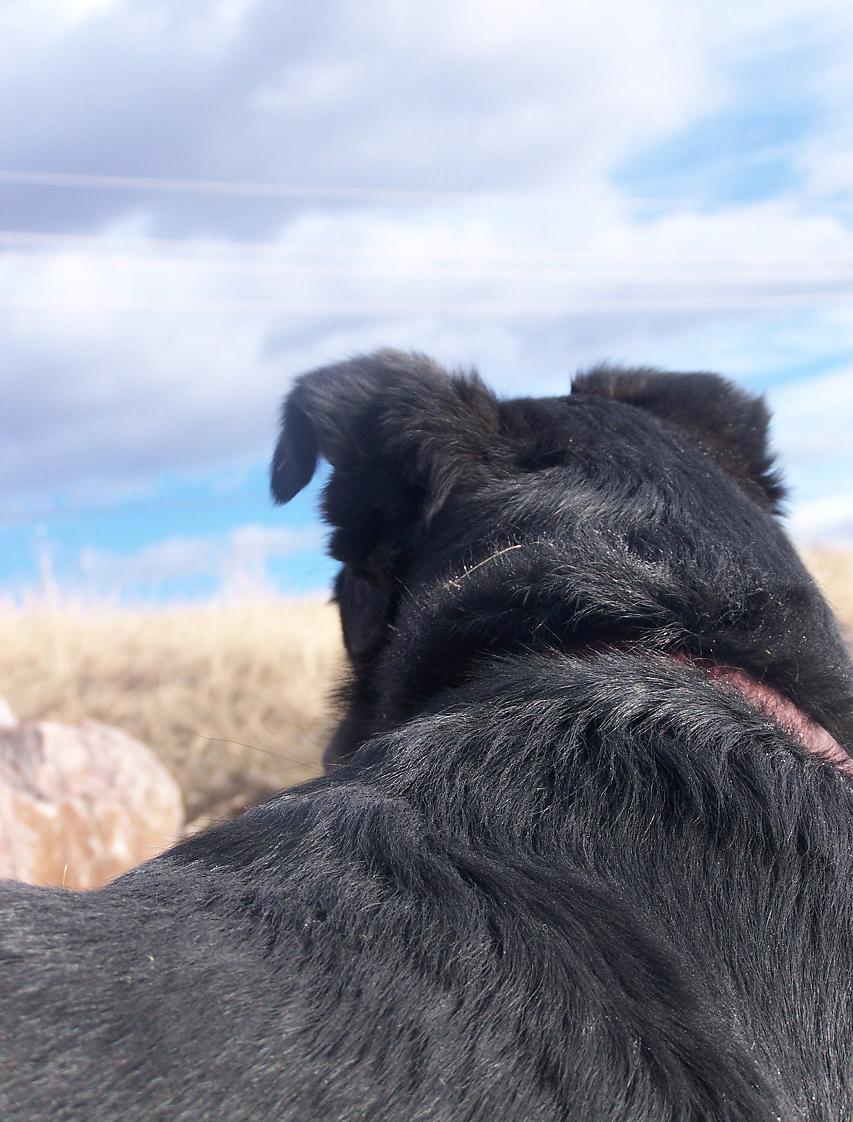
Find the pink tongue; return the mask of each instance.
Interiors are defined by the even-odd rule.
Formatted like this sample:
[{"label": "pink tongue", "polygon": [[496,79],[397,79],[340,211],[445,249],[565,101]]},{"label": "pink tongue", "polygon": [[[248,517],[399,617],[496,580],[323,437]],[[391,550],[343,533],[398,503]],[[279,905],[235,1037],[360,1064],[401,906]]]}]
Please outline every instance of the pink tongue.
[{"label": "pink tongue", "polygon": [[806,715],[790,701],[774,689],[762,684],[745,672],[729,666],[703,663],[702,667],[711,679],[731,686],[739,691],[748,701],[795,738],[807,751],[833,764],[853,779],[853,761],[829,732]]}]

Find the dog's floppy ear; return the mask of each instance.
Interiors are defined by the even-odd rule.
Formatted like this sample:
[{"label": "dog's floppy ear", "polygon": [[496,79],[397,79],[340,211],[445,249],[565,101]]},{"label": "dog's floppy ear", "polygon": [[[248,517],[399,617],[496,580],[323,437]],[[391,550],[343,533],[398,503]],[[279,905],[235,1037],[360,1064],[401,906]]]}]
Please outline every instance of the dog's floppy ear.
[{"label": "dog's floppy ear", "polygon": [[298,378],[283,404],[281,433],[272,462],[271,489],[277,503],[287,503],[312,479],[319,456],[326,459],[333,468],[346,468],[379,452],[380,424],[384,409],[383,398],[399,392],[402,383],[436,383],[446,378],[428,359],[385,351],[314,370]]},{"label": "dog's floppy ear", "polygon": [[281,433],[272,463],[271,490],[277,502],[289,502],[311,479],[320,456],[334,469],[323,495],[323,515],[334,528],[329,552],[344,564],[335,586],[347,651],[353,661],[371,660],[381,645],[400,593],[398,567],[414,548],[417,533],[441,508],[456,483],[475,482],[500,461],[497,401],[475,375],[450,375],[425,357],[391,350],[309,372],[298,379],[284,403]]},{"label": "dog's floppy ear", "polygon": [[[498,402],[476,375],[448,374],[425,356],[387,350],[316,370],[299,378],[284,403],[280,438],[272,461],[271,492],[278,503],[289,502],[311,479],[320,456],[328,461],[334,470],[332,484],[326,493],[326,514],[336,526],[346,519],[345,504],[341,497],[346,482],[347,500],[360,509],[352,509],[350,517],[375,518],[381,506],[387,509],[407,503],[409,512],[429,516],[441,506],[455,482],[466,473],[475,476],[497,458]],[[419,500],[419,512],[410,511],[415,498]]]},{"label": "dog's floppy ear", "polygon": [[762,397],[752,396],[718,375],[710,373],[666,373],[651,369],[627,369],[600,367],[574,378],[572,393],[593,394],[649,410],[666,423],[687,432],[742,484],[753,490],[755,485],[776,511],[785,495],[785,489],[774,467],[768,440],[769,412]]}]

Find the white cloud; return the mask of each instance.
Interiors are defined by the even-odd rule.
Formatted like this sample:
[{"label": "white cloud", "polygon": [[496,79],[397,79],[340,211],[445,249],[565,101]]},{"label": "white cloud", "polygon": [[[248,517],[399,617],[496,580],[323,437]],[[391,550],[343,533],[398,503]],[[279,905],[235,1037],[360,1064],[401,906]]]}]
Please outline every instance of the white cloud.
[{"label": "white cloud", "polygon": [[[0,14],[0,121],[7,163],[59,171],[133,172],[143,162],[150,174],[313,182],[332,181],[395,186],[417,183],[466,189],[574,180],[603,171],[613,156],[683,125],[725,85],[704,44],[707,17],[671,0],[605,1],[596,5],[540,4],[534,18],[515,3],[455,0],[419,7],[386,0],[368,5],[323,2],[310,12],[264,0],[194,4],[75,1],[58,20],[52,0],[17,1]],[[193,208],[172,201],[186,228],[193,226]],[[114,213],[114,200],[103,200],[101,213]],[[228,225],[228,210],[219,208],[216,218]],[[83,211],[99,212],[78,195]]]},{"label": "white cloud", "polygon": [[[542,4],[534,14],[507,0],[441,0],[438,6],[321,4],[310,10],[255,0],[183,5],[74,0],[58,20],[59,0],[21,0],[0,11],[0,125],[9,164],[52,171],[389,188],[410,200],[369,205],[181,192],[2,185],[8,223],[44,236],[16,246],[14,229],[0,258],[0,330],[3,340],[4,441],[0,485],[6,503],[63,489],[138,487],[159,471],[192,470],[269,453],[279,396],[300,369],[381,344],[417,347],[453,364],[477,362],[502,391],[565,389],[572,369],[603,358],[720,369],[752,385],[770,382],[781,451],[806,460],[847,436],[853,411],[849,397],[834,383],[830,415],[777,393],[772,380],[819,361],[838,370],[853,352],[853,228],[817,202],[848,184],[841,140],[853,119],[853,79],[844,63],[853,40],[849,5],[835,0],[767,0],[740,6],[670,0],[608,0],[596,5]],[[811,132],[793,146],[805,181],[801,191],[750,205],[697,209],[677,198],[651,210],[612,184],[612,167],[643,148],[739,104],[735,71],[776,56],[783,85],[786,58],[801,47],[816,51],[818,112]]]},{"label": "white cloud", "polygon": [[[820,346],[853,347],[853,329],[838,301],[853,288],[853,233],[834,220],[801,215],[789,204],[769,202],[713,215],[683,214],[637,225],[616,205],[566,216],[550,195],[525,208],[489,199],[475,210],[468,201],[406,214],[359,210],[308,213],[288,224],[267,248],[168,253],[160,245],[108,234],[83,249],[10,253],[0,260],[0,324],[5,342],[6,439],[0,487],[10,497],[97,482],[131,484],[158,470],[204,468],[228,459],[269,453],[278,400],[292,375],[317,363],[380,344],[417,347],[453,364],[476,362],[503,390],[564,388],[573,368],[605,357],[694,368],[708,365],[745,378],[753,362],[765,367],[785,314],[819,307],[800,353],[814,355],[815,334],[824,331]],[[836,393],[832,426],[849,425],[853,401]]]},{"label": "white cloud", "polygon": [[91,548],[82,551],[79,561],[85,588],[101,593],[119,594],[147,589],[189,578],[214,577],[224,589],[246,586],[258,590],[266,586],[268,561],[318,549],[322,542],[322,532],[317,528],[298,529],[245,524],[224,534],[169,537],[154,541],[134,552],[112,552]]},{"label": "white cloud", "polygon": [[[844,453],[853,460],[853,443],[851,439],[851,424],[853,420],[853,366],[847,366],[823,376],[801,380],[781,387],[773,393],[772,400],[777,441],[785,448],[788,459],[811,461]],[[836,480],[840,484],[845,483],[853,495],[853,478]]]},{"label": "white cloud", "polygon": [[828,542],[853,548],[853,492],[848,490],[804,503],[798,507],[789,522],[791,533],[797,541],[807,546]]}]

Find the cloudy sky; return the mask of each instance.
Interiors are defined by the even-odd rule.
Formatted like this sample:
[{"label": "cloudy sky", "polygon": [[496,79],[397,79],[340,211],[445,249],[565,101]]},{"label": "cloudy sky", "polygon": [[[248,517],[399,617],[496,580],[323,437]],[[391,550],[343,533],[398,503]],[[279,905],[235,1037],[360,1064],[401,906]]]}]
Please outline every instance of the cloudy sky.
[{"label": "cloudy sky", "polygon": [[0,597],[56,580],[64,591],[136,597],[200,596],[249,580],[303,593],[328,584],[312,490],[283,512],[269,507],[266,478],[278,402],[294,374],[379,344],[416,348],[455,366],[475,364],[500,392],[564,392],[574,371],[602,359],[680,369],[714,369],[767,396],[776,417],[775,438],[793,488],[789,521],[799,540],[853,543],[853,13],[849,0],[598,0],[597,4],[463,0],[288,3],[281,0],[8,0],[0,6],[0,403]]}]

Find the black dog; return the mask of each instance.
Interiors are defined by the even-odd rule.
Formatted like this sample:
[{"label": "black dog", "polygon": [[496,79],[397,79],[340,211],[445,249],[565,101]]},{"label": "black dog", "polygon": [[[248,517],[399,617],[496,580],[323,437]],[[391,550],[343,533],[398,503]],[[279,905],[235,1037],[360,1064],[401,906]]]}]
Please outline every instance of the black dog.
[{"label": "black dog", "polygon": [[343,720],[328,750],[328,774],[187,842],[99,891],[84,894],[5,885],[0,984],[3,1122],[371,1120],[662,1122],[853,1119],[853,829],[851,668],[831,616],[776,519],[783,490],[767,455],[765,406],[714,376],[604,370],[578,378],[569,397],[499,402],[476,377],[449,376],[425,359],[388,352],[304,376],[288,398],[273,470],[273,494],[284,503],[310,480],[319,455],[334,468],[324,499],[334,555],[343,563],[336,590],[353,671]]}]

